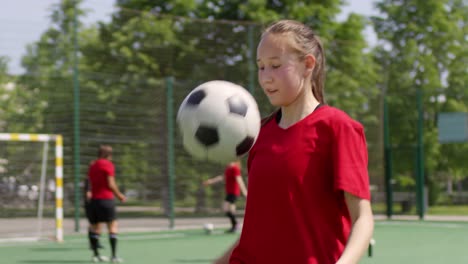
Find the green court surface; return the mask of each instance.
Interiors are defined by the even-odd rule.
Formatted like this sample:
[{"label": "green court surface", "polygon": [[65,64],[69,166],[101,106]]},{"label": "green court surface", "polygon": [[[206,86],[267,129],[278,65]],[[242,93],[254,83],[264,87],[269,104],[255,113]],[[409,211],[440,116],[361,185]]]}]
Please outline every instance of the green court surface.
[{"label": "green court surface", "polygon": [[[443,263],[468,263],[468,223],[428,222],[406,221],[376,221],[375,236],[376,244],[373,249],[373,257],[364,256],[361,264],[377,263],[381,264],[410,263],[438,264]],[[120,235],[119,248],[120,256],[128,263],[132,264],[177,263],[209,263],[235,241],[238,235],[226,234],[217,229],[213,235],[205,235],[202,230],[191,230],[189,231],[173,231],[153,233],[140,233],[124,234]],[[73,235],[65,238],[66,242],[60,244],[49,242],[30,242],[0,243],[1,264],[37,263],[49,264],[58,263],[91,263],[91,253],[88,248],[87,241],[84,236]],[[102,251],[103,255],[109,255],[109,246],[104,236],[101,240],[105,247]]]}]

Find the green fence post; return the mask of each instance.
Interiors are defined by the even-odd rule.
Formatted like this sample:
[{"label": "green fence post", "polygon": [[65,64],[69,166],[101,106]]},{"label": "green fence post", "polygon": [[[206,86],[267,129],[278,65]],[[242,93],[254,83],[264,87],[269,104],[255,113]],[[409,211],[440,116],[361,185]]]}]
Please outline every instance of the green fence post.
[{"label": "green fence post", "polygon": [[254,96],[255,86],[256,71],[255,68],[255,60],[254,56],[255,52],[254,31],[254,26],[255,25],[251,24],[248,27],[248,56],[249,84],[249,90],[252,96]]},{"label": "green fence post", "polygon": [[417,146],[416,169],[417,173],[416,177],[417,189],[417,197],[418,215],[421,220],[424,218],[425,211],[424,192],[424,187],[425,183],[424,176],[424,153],[423,130],[424,122],[423,103],[423,99],[422,101],[423,94],[420,88],[417,91],[417,107],[418,111],[417,134]]},{"label": "green fence post", "polygon": [[78,3],[76,0],[75,2],[73,18],[73,34],[74,50],[73,55],[74,59],[73,66],[74,107],[74,120],[73,124],[74,130],[74,142],[73,146],[74,168],[74,195],[75,197],[74,202],[74,206],[75,232],[79,232],[80,228],[79,224],[80,214],[80,172],[80,106],[80,94],[78,62],[78,44],[77,29],[78,25],[77,16],[77,7]]},{"label": "green fence post", "polygon": [[386,98],[386,94],[384,94],[383,104],[384,134],[384,157],[385,161],[384,165],[385,171],[385,180],[386,202],[386,212],[387,218],[391,218],[393,215],[393,199],[392,176],[392,151],[390,139],[389,124],[388,103]]},{"label": "green fence post", "polygon": [[167,131],[168,135],[167,150],[167,159],[169,189],[169,228],[174,228],[174,187],[175,173],[174,168],[175,164],[174,157],[174,124],[173,94],[173,77],[166,77],[166,101],[167,123]]}]

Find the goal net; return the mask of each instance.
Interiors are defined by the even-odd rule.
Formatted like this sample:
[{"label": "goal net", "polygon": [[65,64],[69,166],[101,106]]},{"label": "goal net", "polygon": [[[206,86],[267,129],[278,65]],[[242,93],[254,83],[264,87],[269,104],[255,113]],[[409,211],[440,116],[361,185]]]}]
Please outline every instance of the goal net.
[{"label": "goal net", "polygon": [[63,240],[63,159],[62,135],[0,133],[0,227],[0,240],[32,240],[52,238],[59,242]]}]

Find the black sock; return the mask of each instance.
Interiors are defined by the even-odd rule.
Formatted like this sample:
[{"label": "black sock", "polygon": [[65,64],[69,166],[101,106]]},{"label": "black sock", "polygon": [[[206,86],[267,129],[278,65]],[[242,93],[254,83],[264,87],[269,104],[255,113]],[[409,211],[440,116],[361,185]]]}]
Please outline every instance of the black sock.
[{"label": "black sock", "polygon": [[111,247],[112,253],[112,257],[116,257],[116,253],[117,239],[117,234],[115,233],[110,233],[109,235],[109,239]]},{"label": "black sock", "polygon": [[98,247],[99,234],[95,233],[90,231],[89,234],[89,240],[91,245],[91,249],[93,250],[95,256],[99,256]]},{"label": "black sock", "polygon": [[230,220],[231,221],[232,229],[234,229],[236,227],[237,223],[235,216],[232,212],[226,212],[226,214]]},{"label": "black sock", "polygon": [[89,244],[89,248],[92,249],[92,244],[91,239],[93,232],[89,230],[88,231],[88,236]]}]

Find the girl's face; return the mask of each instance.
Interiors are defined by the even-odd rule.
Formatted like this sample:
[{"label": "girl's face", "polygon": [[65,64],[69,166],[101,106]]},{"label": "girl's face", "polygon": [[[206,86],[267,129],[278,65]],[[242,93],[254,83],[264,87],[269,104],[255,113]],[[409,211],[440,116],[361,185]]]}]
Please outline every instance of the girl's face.
[{"label": "girl's face", "polygon": [[282,34],[275,34],[267,33],[261,40],[258,46],[257,51],[258,80],[264,92],[267,96],[273,106],[287,106],[294,102],[297,98],[304,90],[306,71],[305,63],[301,62],[298,53],[294,52],[288,41],[288,35]]}]

